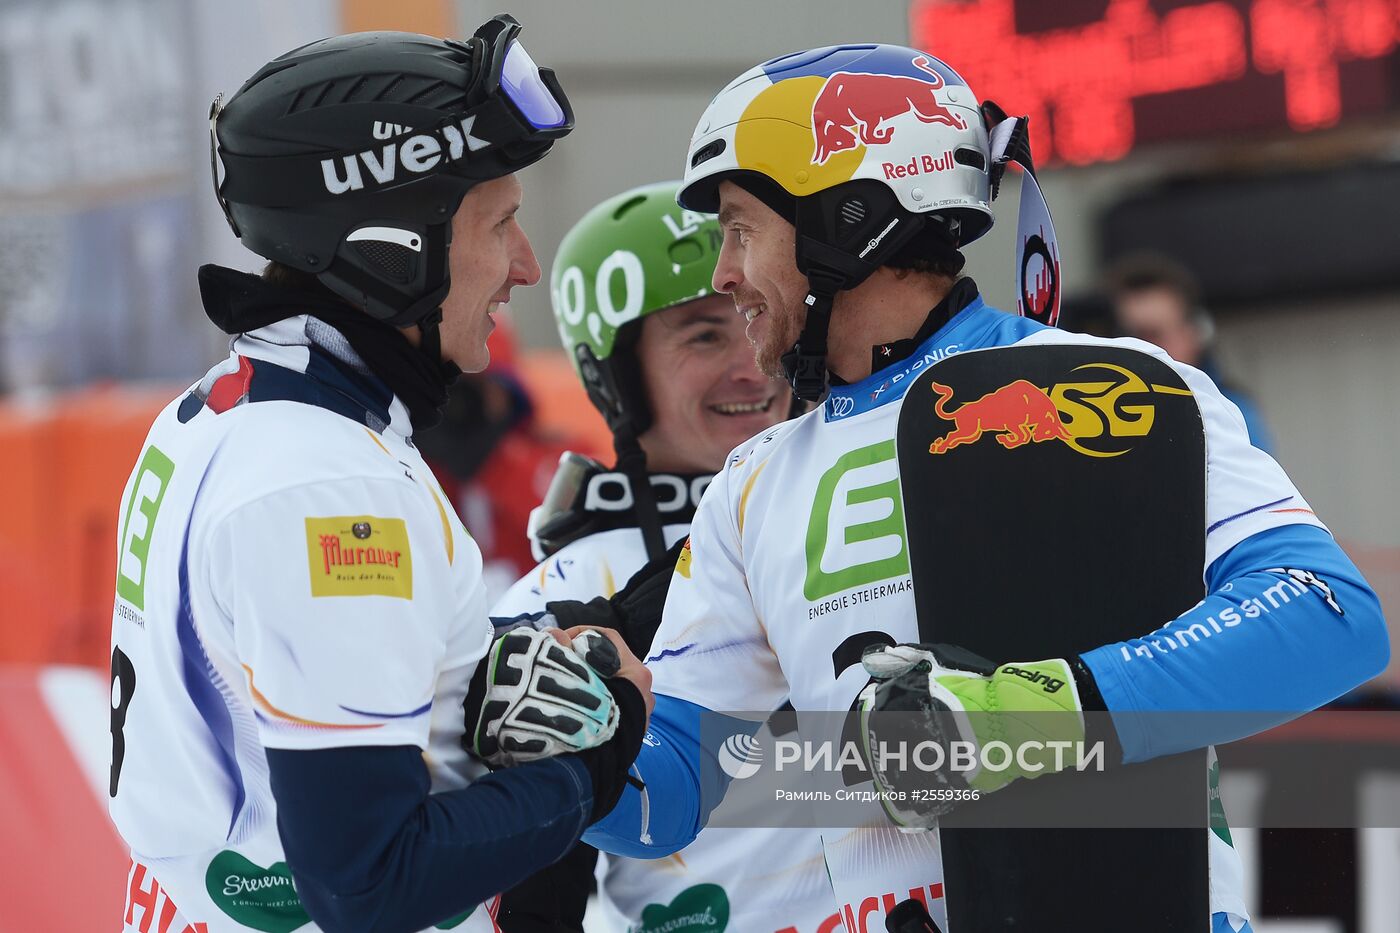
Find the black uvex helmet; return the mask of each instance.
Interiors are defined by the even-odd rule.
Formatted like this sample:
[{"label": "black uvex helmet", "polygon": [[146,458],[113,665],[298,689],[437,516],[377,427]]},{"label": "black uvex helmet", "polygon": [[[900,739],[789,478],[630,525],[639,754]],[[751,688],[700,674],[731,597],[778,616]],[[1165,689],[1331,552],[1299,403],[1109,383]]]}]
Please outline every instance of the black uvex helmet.
[{"label": "black uvex helmet", "polygon": [[447,258],[452,216],[472,185],[514,172],[542,158],[573,126],[573,112],[552,70],[538,67],[518,41],[519,23],[504,13],[487,22],[466,42],[401,32],[365,32],[320,40],[283,55],[261,68],[225,105],[217,98],[211,110],[211,155],[217,196],[236,235],[257,254],[319,277],[332,290],[373,317],[399,327],[417,323],[435,337],[439,306],[450,287]]}]

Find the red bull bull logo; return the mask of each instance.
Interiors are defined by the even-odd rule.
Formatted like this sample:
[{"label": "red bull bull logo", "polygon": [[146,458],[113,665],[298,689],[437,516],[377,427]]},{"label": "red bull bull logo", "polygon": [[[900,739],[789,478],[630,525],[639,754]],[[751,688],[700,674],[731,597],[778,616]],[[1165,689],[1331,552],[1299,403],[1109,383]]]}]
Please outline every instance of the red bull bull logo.
[{"label": "red bull bull logo", "polygon": [[1151,431],[1155,418],[1155,395],[1191,395],[1188,389],[1150,383],[1126,368],[1107,362],[1083,364],[1071,371],[1075,376],[1042,389],[1024,377],[953,409],[948,409],[955,390],[933,380],[929,387],[938,397],[933,410],[937,416],[955,426],[930,444],[929,453],[937,455],[977,441],[990,431],[1002,447],[1009,450],[1049,440],[1061,441],[1077,453],[1102,458],[1122,456]]},{"label": "red bull bull logo", "polygon": [[930,454],[942,454],[959,446],[977,442],[985,432],[993,432],[998,443],[1008,450],[1030,443],[1051,440],[1071,441],[1070,435],[1060,419],[1059,413],[1049,394],[1025,379],[1019,379],[976,400],[963,403],[958,409],[950,412],[946,407],[954,393],[952,388],[933,381],[930,388],[939,396],[934,412],[943,420],[953,422],[955,427],[945,435],[934,440],[929,449]]},{"label": "red bull bull logo", "polygon": [[946,85],[943,76],[932,68],[927,57],[919,56],[911,60],[913,65],[931,76],[930,80],[895,75],[837,72],[827,78],[812,104],[812,129],[815,143],[811,164],[824,165],[832,155],[864,145],[882,145],[891,142],[895,129],[890,123],[894,118],[911,112],[923,123],[940,123],[959,129],[966,129],[966,121],[938,101],[936,95]]}]

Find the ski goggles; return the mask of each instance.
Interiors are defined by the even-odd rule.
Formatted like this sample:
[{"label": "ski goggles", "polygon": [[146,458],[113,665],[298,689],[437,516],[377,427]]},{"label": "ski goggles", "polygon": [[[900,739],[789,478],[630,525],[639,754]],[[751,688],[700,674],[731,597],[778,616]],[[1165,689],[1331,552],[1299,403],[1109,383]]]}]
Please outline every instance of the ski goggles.
[{"label": "ski goggles", "polygon": [[537,133],[546,133],[550,130],[567,132],[573,123],[572,110],[552,70],[539,67],[518,39],[522,26],[510,14],[500,14],[478,29],[471,42],[480,43],[481,53],[473,56],[473,60],[482,63],[479,94],[488,98],[498,96],[507,100],[520,117]]}]

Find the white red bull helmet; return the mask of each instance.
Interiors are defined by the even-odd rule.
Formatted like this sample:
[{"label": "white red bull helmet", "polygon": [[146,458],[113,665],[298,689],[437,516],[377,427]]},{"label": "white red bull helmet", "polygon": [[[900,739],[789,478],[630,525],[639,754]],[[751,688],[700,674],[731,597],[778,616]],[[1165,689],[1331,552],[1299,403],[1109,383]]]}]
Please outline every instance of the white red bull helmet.
[{"label": "white red bull helmet", "polygon": [[956,244],[965,246],[985,233],[992,224],[989,135],[976,97],[956,71],[926,53],[891,45],[845,45],[800,52],[763,63],[740,75],[718,94],[700,118],[693,136],[679,202],[692,210],[717,211],[719,182],[735,171],[763,174],[795,197],[810,196],[855,180],[870,179],[888,188],[906,212],[931,215],[956,231]]},{"label": "white red bull helmet", "polygon": [[[797,231],[797,267],[809,278],[808,316],[798,343],[782,359],[795,394],[803,400],[818,401],[827,393],[826,334],[834,292],[853,288],[916,239],[953,252],[981,237],[993,224],[992,202],[1006,161],[1017,161],[1033,177],[1024,118],[1008,118],[995,104],[981,104],[963,79],[946,64],[919,50],[884,44],[829,46],[776,58],[746,71],[722,90],[702,114],[690,144],[684,178],[677,198],[682,207],[701,212],[717,212],[719,184],[730,179],[749,188],[757,175],[793,201],[792,217]],[[1039,209],[1034,211],[1035,261],[1020,263],[1041,286],[1028,313],[1052,323],[1058,307],[1058,260],[1047,209],[1032,183]],[[1054,287],[1046,289],[1040,254],[1054,261]],[[1025,225],[1027,200],[1023,194],[1022,214]]]}]

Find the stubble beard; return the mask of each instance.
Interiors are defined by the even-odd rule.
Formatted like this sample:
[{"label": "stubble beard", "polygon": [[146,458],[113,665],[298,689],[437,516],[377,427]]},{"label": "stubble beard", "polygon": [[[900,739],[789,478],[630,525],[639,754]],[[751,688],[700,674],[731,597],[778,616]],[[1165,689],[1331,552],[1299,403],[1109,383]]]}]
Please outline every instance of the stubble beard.
[{"label": "stubble beard", "polygon": [[776,316],[763,343],[755,345],[755,359],[758,369],[770,378],[785,379],[786,375],[781,362],[782,355],[788,352],[797,341],[800,334],[800,327],[791,313],[786,311],[775,311],[771,305],[766,313]]}]

